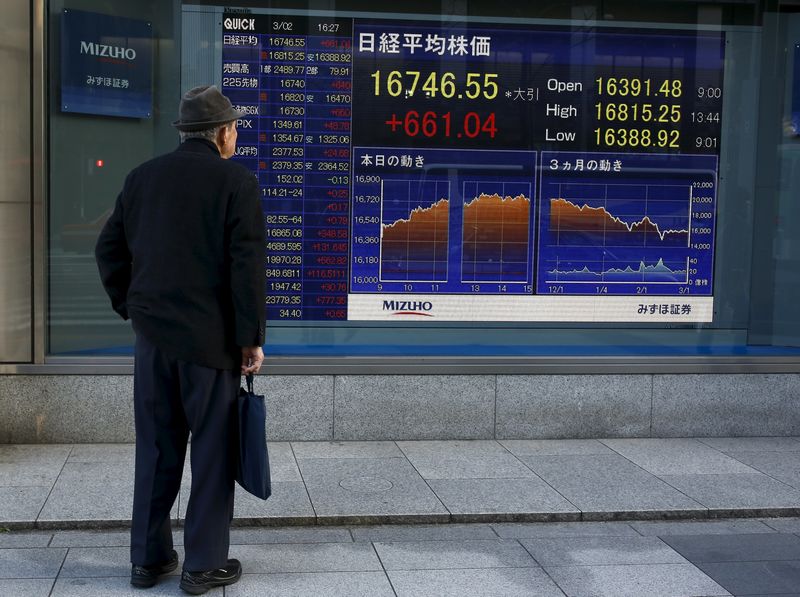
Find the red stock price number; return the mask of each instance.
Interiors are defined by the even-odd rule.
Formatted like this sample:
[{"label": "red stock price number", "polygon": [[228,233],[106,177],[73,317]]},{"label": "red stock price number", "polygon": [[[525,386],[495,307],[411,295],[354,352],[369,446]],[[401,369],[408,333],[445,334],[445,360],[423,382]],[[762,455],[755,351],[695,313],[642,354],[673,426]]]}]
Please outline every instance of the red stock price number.
[{"label": "red stock price number", "polygon": [[429,138],[436,137],[476,138],[483,135],[494,139],[497,133],[496,118],[494,111],[483,117],[478,112],[467,112],[461,120],[454,118],[451,112],[441,114],[431,111],[420,113],[412,110],[398,116],[395,112],[384,124],[388,126],[392,133],[400,133],[410,137],[424,136]]}]

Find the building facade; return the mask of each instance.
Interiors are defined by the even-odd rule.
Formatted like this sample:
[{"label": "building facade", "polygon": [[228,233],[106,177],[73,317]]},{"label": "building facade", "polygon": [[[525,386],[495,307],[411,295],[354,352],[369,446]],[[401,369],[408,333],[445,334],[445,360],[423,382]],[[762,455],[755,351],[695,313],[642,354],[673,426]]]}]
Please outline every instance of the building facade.
[{"label": "building facade", "polygon": [[199,84],[217,84],[242,112],[236,157],[259,178],[267,234],[265,292],[268,313],[267,360],[259,384],[269,398],[274,440],[309,440],[798,435],[800,427],[800,1],[592,1],[506,3],[466,0],[379,5],[360,1],[246,1],[233,6],[206,0],[28,0],[0,6],[0,133],[0,442],[127,441],[132,436],[132,330],[112,312],[97,275],[92,247],[130,168],[178,145],[172,123],[182,91]]}]

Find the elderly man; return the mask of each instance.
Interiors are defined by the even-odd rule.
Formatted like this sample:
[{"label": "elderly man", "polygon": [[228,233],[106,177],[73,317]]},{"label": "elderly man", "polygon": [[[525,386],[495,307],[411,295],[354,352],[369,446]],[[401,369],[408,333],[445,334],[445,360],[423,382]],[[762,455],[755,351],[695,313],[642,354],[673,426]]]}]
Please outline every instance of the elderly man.
[{"label": "elderly man", "polygon": [[176,150],[140,165],[127,176],[113,212],[97,240],[96,255],[101,278],[116,313],[131,321],[136,335],[134,386],[136,453],[131,552],[133,586],[153,587],[159,576],[175,569],[178,562],[171,535],[170,512],[179,491],[188,437],[192,435],[191,464],[193,476],[185,523],[185,560],[180,585],[192,595],[238,581],[242,571],[238,560],[228,559],[230,522],[232,517],[237,438],[236,400],[241,374],[256,373],[262,364],[265,327],[264,284],[265,233],[257,180],[244,166],[228,160],[235,152],[237,112],[215,86],[203,86],[187,91],[179,106],[180,119],[172,124],[179,130],[182,143]]}]

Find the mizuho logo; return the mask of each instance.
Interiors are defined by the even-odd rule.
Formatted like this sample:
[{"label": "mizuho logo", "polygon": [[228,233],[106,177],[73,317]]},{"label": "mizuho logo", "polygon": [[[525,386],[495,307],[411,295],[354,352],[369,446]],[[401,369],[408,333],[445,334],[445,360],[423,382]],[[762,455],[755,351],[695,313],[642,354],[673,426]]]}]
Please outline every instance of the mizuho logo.
[{"label": "mizuho logo", "polygon": [[132,48],[99,44],[92,42],[81,41],[80,54],[87,54],[95,56],[119,59],[123,59],[131,61],[135,60],[137,55],[136,51]]},{"label": "mizuho logo", "polygon": [[393,311],[395,315],[413,315],[433,317],[429,312],[433,309],[432,303],[428,301],[405,301],[383,300],[383,311]]},{"label": "mizuho logo", "polygon": [[250,19],[244,18],[229,18],[224,19],[224,25],[225,29],[230,30],[235,30],[254,31],[255,27],[255,20],[251,18]]}]

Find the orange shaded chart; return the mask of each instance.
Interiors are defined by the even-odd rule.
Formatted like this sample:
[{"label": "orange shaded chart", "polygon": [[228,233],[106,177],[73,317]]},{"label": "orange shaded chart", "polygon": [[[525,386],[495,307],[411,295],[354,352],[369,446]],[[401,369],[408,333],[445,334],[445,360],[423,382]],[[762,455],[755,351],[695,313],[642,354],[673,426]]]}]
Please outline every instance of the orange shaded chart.
[{"label": "orange shaded chart", "polygon": [[686,246],[689,239],[688,216],[686,216],[686,226],[675,228],[666,228],[651,220],[649,215],[627,221],[611,213],[603,206],[595,207],[561,198],[550,198],[550,232],[556,235],[555,244],[562,245],[598,244],[603,245],[628,245],[645,246],[649,245]]},{"label": "orange shaded chart", "polygon": [[467,184],[465,187],[463,217],[463,235],[462,282],[525,282],[530,276],[531,203],[530,190],[514,194],[481,192],[471,197],[467,193]]},{"label": "orange shaded chart", "polygon": [[408,216],[381,225],[381,262],[380,279],[388,281],[447,281],[449,226],[449,210],[450,202],[448,198],[441,198],[430,206],[413,208]]}]

